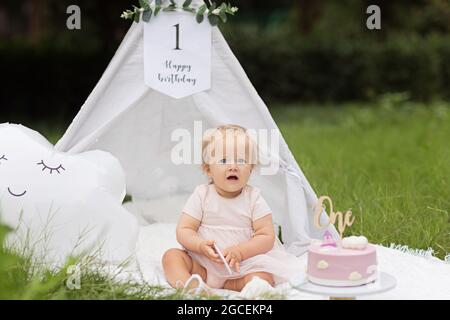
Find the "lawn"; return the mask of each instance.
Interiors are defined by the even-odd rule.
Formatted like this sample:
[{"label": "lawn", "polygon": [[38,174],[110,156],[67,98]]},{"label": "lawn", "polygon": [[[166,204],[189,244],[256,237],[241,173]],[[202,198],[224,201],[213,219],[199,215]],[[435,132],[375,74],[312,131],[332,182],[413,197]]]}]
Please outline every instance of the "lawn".
[{"label": "lawn", "polygon": [[[356,220],[352,228],[346,234],[363,234],[372,242],[389,246],[391,243],[407,245],[412,248],[423,249],[433,248],[435,256],[443,259],[450,250],[450,104],[441,102],[422,104],[405,101],[401,95],[387,95],[376,103],[366,104],[319,105],[309,104],[273,105],[270,111],[304,173],[318,195],[329,195],[332,199],[336,209],[342,211],[351,208]],[[36,129],[44,133],[54,144],[64,131],[61,125],[54,129],[44,124],[38,124]]]},{"label": "lawn", "polygon": [[[336,210],[343,211],[351,207],[356,220],[353,226],[345,235],[362,234],[368,237],[370,242],[388,246],[393,243],[426,250],[431,248],[436,256],[442,259],[450,252],[450,190],[449,186],[450,166],[450,104],[439,102],[428,104],[409,103],[396,96],[388,96],[377,103],[369,104],[320,105],[307,104],[274,105],[270,110],[300,166],[318,195],[330,195]],[[80,290],[68,290],[64,284],[67,277],[65,270],[57,271],[39,270],[35,276],[29,276],[34,267],[27,257],[22,257],[0,250],[0,287],[6,288],[0,298],[83,299],[150,299],[154,298],[177,299],[182,297],[179,292],[164,294],[160,288],[140,285],[130,282],[120,283],[115,279],[101,274],[95,269],[84,273],[81,280],[82,286]],[[63,127],[37,123],[33,128],[44,134],[54,144],[63,132]],[[0,241],[6,230],[0,228]]]},{"label": "lawn", "polygon": [[424,249],[432,248],[436,256],[443,259],[450,250],[450,105],[437,102],[430,105],[423,105],[397,101],[391,97],[373,105],[360,105],[354,104],[335,106],[299,105],[279,106],[270,110],[290,148],[309,181],[318,195],[330,195],[336,209],[342,211],[351,208],[356,219],[352,228],[346,234],[363,234],[372,242],[388,246],[392,243],[406,245],[413,248]]}]

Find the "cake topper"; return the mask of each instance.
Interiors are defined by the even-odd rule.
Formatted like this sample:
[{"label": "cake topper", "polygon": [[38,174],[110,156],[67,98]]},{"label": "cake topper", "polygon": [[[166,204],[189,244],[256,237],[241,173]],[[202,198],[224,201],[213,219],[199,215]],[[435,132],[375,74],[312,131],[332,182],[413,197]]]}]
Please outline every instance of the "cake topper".
[{"label": "cake topper", "polygon": [[[340,212],[341,211],[335,212],[333,210],[333,206],[331,198],[327,196],[321,196],[318,200],[318,202],[314,209],[314,223],[317,229],[320,229],[324,228],[332,224],[336,226],[339,232],[341,240],[342,238],[346,227],[350,227],[354,223],[355,217],[352,217],[352,213],[351,209],[350,209],[344,213]],[[322,212],[326,209],[325,205],[325,201],[328,201],[329,205],[329,215],[328,222],[325,226],[321,224],[320,219]],[[325,244],[328,240],[329,242],[329,237],[331,237],[331,233],[327,232],[329,233],[328,239],[326,238],[327,234],[326,232],[324,235]],[[335,225],[337,219],[337,226]]]},{"label": "cake topper", "polygon": [[332,235],[327,229],[324,234],[323,241],[321,245],[322,246],[326,246],[337,247],[337,246],[336,242],[332,236]]}]

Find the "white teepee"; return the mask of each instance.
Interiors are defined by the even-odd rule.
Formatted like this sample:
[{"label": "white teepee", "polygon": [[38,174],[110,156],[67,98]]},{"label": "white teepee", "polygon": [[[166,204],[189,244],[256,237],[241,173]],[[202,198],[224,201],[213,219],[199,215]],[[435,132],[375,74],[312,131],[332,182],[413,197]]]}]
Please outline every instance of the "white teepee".
[{"label": "white teepee", "polygon": [[[232,123],[254,129],[278,129],[267,108],[252,85],[218,28],[214,27],[212,33],[211,89],[180,99],[174,99],[151,89],[144,84],[143,51],[143,21],[132,25],[105,72],[65,134],[56,145],[56,150],[74,153],[95,149],[108,151],[119,159],[126,173],[127,192],[136,201],[185,196],[186,200],[197,184],[207,182],[197,164],[176,165],[171,162],[171,150],[175,144],[171,139],[171,134],[174,129],[184,128],[192,132],[194,128],[194,121],[202,121],[204,130],[221,124]],[[261,189],[263,195],[272,209],[275,223],[281,226],[283,240],[289,252],[299,255],[305,252],[311,238],[321,238],[324,230],[317,230],[313,224],[313,208],[317,201],[317,197],[278,130],[280,144],[279,156],[280,169],[276,175],[266,175],[254,174],[250,182]],[[157,213],[165,216],[165,221],[177,222],[182,203]],[[337,236],[334,226],[327,228]],[[324,211],[320,219],[327,220]]]}]

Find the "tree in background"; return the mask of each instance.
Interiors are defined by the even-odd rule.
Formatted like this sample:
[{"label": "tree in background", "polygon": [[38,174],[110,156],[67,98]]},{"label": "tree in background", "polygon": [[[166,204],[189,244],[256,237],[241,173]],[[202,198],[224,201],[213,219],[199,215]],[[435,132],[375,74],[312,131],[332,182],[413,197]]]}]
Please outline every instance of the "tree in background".
[{"label": "tree in background", "polygon": [[316,21],[321,14],[322,4],[321,0],[312,1],[306,0],[300,0],[294,1],[293,8],[295,13],[297,29],[301,34],[305,35],[310,33]]}]

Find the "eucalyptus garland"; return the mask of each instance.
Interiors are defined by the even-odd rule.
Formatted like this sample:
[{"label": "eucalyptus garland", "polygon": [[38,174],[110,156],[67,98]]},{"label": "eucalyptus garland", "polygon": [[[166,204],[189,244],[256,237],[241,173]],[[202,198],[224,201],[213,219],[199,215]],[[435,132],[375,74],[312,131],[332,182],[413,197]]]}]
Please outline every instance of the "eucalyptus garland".
[{"label": "eucalyptus garland", "polygon": [[144,22],[149,22],[152,16],[157,16],[160,11],[167,12],[181,10],[187,11],[195,14],[196,20],[199,23],[203,22],[206,15],[211,25],[216,26],[221,21],[226,24],[227,20],[227,15],[233,15],[238,11],[238,7],[233,7],[229,4],[223,3],[219,6],[214,2],[209,2],[209,6],[205,3],[196,9],[191,7],[192,0],[185,0],[180,7],[174,0],[170,0],[170,4],[163,6],[161,0],[155,0],[154,3],[150,4],[150,0],[139,0],[139,7],[133,5],[133,10],[127,10],[122,13],[121,18],[133,20],[139,22],[141,18]]}]

